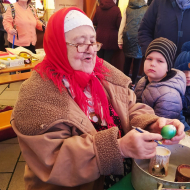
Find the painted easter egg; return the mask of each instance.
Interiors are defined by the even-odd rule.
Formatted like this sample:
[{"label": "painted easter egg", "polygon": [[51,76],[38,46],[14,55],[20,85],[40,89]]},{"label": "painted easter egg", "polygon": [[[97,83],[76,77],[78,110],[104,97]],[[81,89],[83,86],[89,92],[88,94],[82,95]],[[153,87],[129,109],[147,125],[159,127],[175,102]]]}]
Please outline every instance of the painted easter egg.
[{"label": "painted easter egg", "polygon": [[175,126],[171,125],[167,125],[163,127],[161,131],[161,134],[164,139],[169,139],[173,138],[176,134],[176,130]]}]

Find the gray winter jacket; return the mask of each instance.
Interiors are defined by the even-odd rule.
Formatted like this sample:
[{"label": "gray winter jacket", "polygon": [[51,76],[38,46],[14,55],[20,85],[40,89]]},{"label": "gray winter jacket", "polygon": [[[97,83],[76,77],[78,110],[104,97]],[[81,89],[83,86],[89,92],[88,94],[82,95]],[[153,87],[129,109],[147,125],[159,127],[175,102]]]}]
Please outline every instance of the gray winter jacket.
[{"label": "gray winter jacket", "polygon": [[139,80],[135,89],[135,93],[137,97],[137,102],[141,102],[146,104],[153,108],[155,112],[155,114],[161,117],[164,117],[172,119],[179,119],[180,113],[183,107],[182,106],[182,102],[181,95],[184,95],[186,87],[186,79],[185,74],[181,71],[176,69],[172,69],[172,72],[176,75],[170,78],[167,76],[165,78],[158,82],[152,82],[147,84],[148,81],[147,77],[144,77]]}]

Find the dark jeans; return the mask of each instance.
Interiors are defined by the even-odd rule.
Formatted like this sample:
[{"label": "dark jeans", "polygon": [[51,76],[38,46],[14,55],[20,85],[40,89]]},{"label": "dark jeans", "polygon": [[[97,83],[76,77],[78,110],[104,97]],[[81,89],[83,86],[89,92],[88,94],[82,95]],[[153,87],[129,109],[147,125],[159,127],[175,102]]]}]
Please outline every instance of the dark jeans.
[{"label": "dark jeans", "polygon": [[6,33],[4,31],[0,31],[0,51],[6,51],[4,44],[5,45],[4,33]]},{"label": "dark jeans", "polygon": [[[36,54],[35,47],[35,45],[34,47],[31,43],[30,46],[22,46],[25,48],[31,51],[31,52]],[[29,70],[24,70],[22,71],[20,72],[22,73],[31,71]],[[12,43],[9,42],[9,47],[12,48]],[[9,74],[16,74],[16,72],[12,72]],[[14,48],[20,47],[15,45],[14,44]]]},{"label": "dark jeans", "polygon": [[[30,46],[21,46],[23,47],[31,51],[31,52],[36,54],[35,47],[35,45],[34,47],[31,43]],[[12,43],[9,42],[9,47],[12,48]],[[14,44],[14,48],[20,47],[15,45]]]},{"label": "dark jeans", "polygon": [[124,72],[125,75],[129,76],[130,69],[132,62],[133,59],[133,66],[132,75],[131,80],[132,78],[132,84],[135,84],[139,71],[141,62],[141,59],[132,58],[128,57],[125,57]]},{"label": "dark jeans", "polygon": [[111,63],[112,55],[113,57],[114,50],[112,50],[100,49],[97,53],[98,57],[103,59],[109,63]]}]

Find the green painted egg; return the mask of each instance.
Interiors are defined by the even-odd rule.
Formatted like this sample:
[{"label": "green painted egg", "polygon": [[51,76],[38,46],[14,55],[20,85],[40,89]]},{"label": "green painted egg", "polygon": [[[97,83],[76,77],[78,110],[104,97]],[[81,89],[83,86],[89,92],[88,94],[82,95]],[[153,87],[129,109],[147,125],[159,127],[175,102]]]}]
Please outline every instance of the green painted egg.
[{"label": "green painted egg", "polygon": [[161,134],[164,139],[169,139],[173,138],[176,134],[176,130],[175,126],[171,125],[167,125],[163,127],[161,131]]}]

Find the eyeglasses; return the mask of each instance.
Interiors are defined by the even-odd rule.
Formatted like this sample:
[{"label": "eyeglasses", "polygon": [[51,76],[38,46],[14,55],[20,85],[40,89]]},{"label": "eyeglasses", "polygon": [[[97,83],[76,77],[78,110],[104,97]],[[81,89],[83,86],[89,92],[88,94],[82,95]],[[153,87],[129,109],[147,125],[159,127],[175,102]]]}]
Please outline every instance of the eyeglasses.
[{"label": "eyeglasses", "polygon": [[72,46],[76,47],[78,52],[81,53],[83,53],[89,50],[89,47],[92,46],[92,47],[95,52],[99,51],[103,44],[98,42],[93,43],[89,44],[74,44],[66,42],[66,44]]}]

